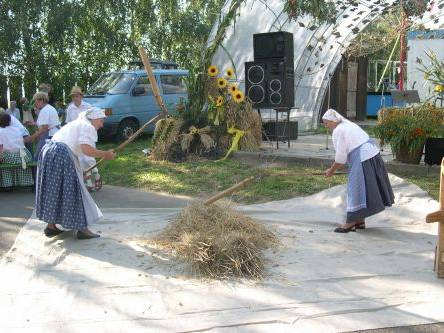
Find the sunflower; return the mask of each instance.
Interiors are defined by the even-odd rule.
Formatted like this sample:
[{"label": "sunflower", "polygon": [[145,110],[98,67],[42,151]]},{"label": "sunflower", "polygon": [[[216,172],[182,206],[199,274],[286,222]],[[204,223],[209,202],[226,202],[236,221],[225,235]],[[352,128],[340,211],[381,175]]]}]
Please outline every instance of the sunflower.
[{"label": "sunflower", "polygon": [[236,90],[236,91],[232,93],[232,96],[235,102],[238,103],[242,103],[240,102],[244,101],[244,95],[240,90]]},{"label": "sunflower", "polygon": [[231,68],[230,68],[226,70],[226,75],[230,80],[234,75],[234,70]]},{"label": "sunflower", "polygon": [[218,87],[221,88],[225,88],[227,85],[227,80],[223,78],[219,78],[217,82]]},{"label": "sunflower", "polygon": [[224,98],[222,96],[218,96],[217,100],[216,101],[216,106],[218,107],[222,106],[223,102],[224,102]]},{"label": "sunflower", "polygon": [[237,85],[235,84],[229,84],[228,87],[229,92],[232,94],[237,90]]},{"label": "sunflower", "polygon": [[439,93],[444,92],[444,85],[441,85],[439,84],[435,86],[434,91]]},{"label": "sunflower", "polygon": [[208,74],[210,77],[214,77],[218,75],[219,71],[217,67],[213,65],[208,68]]}]

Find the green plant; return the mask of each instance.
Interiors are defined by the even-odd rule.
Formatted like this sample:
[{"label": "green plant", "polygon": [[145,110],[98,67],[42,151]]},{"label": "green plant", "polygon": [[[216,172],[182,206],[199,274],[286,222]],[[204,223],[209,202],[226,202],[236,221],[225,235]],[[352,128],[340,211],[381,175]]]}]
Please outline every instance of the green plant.
[{"label": "green plant", "polygon": [[390,144],[394,152],[398,152],[406,148],[411,155],[423,148],[426,138],[438,135],[440,127],[444,120],[444,109],[435,107],[427,102],[419,106],[404,108],[387,108],[380,111],[378,117],[378,123],[374,130],[375,136],[381,140],[381,144]]},{"label": "green plant", "polygon": [[424,79],[434,84],[435,84],[435,92],[440,93],[444,92],[444,61],[440,61],[435,53],[431,51],[427,52],[426,50],[425,54],[429,60],[429,64],[425,65],[420,58],[416,59],[419,66],[418,70],[424,73]]}]

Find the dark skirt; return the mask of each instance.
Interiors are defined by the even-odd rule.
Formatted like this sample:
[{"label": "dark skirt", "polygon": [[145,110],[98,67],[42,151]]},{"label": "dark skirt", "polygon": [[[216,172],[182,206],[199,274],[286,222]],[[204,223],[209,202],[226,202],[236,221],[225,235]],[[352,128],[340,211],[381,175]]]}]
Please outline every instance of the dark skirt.
[{"label": "dark skirt", "polygon": [[372,158],[362,162],[362,166],[364,175],[366,190],[366,207],[353,212],[347,212],[347,222],[354,222],[376,214],[382,211],[387,207],[391,206],[394,202],[394,195],[385,166],[380,154],[378,154]]},{"label": "dark skirt", "polygon": [[48,223],[61,225],[67,229],[81,230],[87,227],[87,222],[82,197],[81,187],[74,163],[70,155],[69,148],[64,144],[51,141],[48,141],[39,155],[37,177],[36,204],[36,215],[38,219]]}]

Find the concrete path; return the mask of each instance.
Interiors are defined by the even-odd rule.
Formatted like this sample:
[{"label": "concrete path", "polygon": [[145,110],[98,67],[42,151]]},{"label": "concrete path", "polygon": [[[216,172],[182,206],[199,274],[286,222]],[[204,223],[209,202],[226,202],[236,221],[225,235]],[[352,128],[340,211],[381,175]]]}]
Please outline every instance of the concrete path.
[{"label": "concrete path", "polygon": [[432,270],[436,235],[436,225],[425,224],[424,218],[426,214],[437,209],[438,203],[428,197],[424,191],[391,175],[397,205],[367,220],[368,229],[348,234],[336,234],[331,230],[344,219],[345,186],[338,186],[308,197],[240,207],[242,211],[261,220],[276,231],[282,243],[280,247],[266,252],[268,277],[262,282],[238,281],[201,281],[189,277],[186,268],[151,243],[150,239],[167,225],[169,219],[179,212],[180,208],[137,209],[104,208],[105,219],[91,228],[102,233],[102,238],[86,241],[75,241],[68,232],[55,239],[47,239],[42,234],[44,223],[32,219],[24,226],[11,250],[5,255],[0,265],[2,284],[0,291],[0,332],[218,332],[344,332],[363,329],[424,324],[444,321],[444,280],[438,280]]},{"label": "concrete path", "polygon": [[[30,189],[19,189],[12,192],[0,193],[0,256],[7,252],[13,244],[18,233],[26,221],[31,217],[34,206],[34,201],[35,195]],[[153,193],[120,187],[105,185],[101,191],[92,194],[97,203],[100,208],[127,208],[125,209],[150,208],[181,207],[186,205],[190,198],[173,196],[165,194]]]}]

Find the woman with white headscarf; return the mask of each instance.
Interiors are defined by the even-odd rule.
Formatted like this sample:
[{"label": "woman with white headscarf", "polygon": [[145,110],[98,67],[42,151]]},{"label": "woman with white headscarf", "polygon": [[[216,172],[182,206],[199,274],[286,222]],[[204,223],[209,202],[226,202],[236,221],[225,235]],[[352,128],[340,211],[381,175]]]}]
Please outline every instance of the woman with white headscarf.
[{"label": "woman with white headscarf", "polygon": [[378,148],[370,140],[369,135],[357,125],[346,119],[334,110],[329,108],[323,116],[322,119],[325,126],[332,130],[332,138],[335,151],[335,160],[331,167],[325,172],[325,176],[329,177],[333,175],[337,169],[341,168],[348,163],[347,204],[347,214],[346,223],[333,231],[337,232],[344,233],[358,229],[365,229],[365,218],[378,213],[384,210],[386,206],[391,206],[394,202],[394,197],[389,178]]},{"label": "woman with white headscarf", "polygon": [[105,115],[103,110],[96,108],[92,108],[81,113],[79,118],[60,129],[43,147],[38,160],[36,199],[36,217],[49,224],[44,230],[46,237],[52,237],[64,232],[57,228],[56,224],[60,224],[63,228],[75,230],[78,239],[86,239],[100,237],[88,229],[89,224],[97,222],[103,215],[93,200],[86,188],[83,181],[83,171],[79,163],[79,158],[86,156],[102,158],[109,160],[114,158],[115,154],[112,150],[104,151],[94,148],[97,141],[97,130],[103,127]]}]

